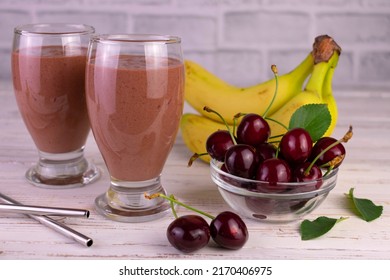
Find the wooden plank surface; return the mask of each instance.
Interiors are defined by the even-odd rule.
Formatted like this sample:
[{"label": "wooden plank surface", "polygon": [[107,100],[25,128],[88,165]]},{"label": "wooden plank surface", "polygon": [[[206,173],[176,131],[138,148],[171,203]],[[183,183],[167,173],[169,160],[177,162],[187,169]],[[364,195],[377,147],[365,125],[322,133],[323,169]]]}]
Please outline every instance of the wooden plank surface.
[{"label": "wooden plank surface", "polygon": [[[91,215],[90,219],[68,218],[61,220],[71,227],[94,239],[93,246],[86,248],[70,240],[26,217],[16,214],[0,213],[0,259],[14,260],[21,259],[220,259],[390,259],[390,93],[386,92],[377,92],[337,91],[335,95],[339,106],[339,121],[334,133],[334,137],[341,137],[351,123],[354,128],[354,137],[347,145],[347,156],[339,173],[337,185],[323,204],[305,218],[312,219],[322,215],[337,218],[344,216],[350,219],[338,224],[324,236],[310,241],[300,241],[299,222],[283,224],[268,224],[245,219],[249,230],[250,237],[244,248],[236,251],[223,250],[211,242],[210,245],[192,254],[182,254],[171,246],[166,239],[165,230],[173,218],[171,214],[159,220],[145,223],[119,223],[108,220],[98,215],[94,209],[94,198],[107,190],[109,179],[104,164],[91,134],[86,145],[86,156],[101,168],[103,174],[99,181],[80,189],[52,190],[42,189],[31,186],[24,179],[25,170],[36,161],[37,153],[18,112],[10,84],[2,82],[0,88],[0,192],[26,204],[81,208],[90,209]],[[190,153],[184,145],[179,134],[176,143],[163,172],[163,183],[168,192],[174,194],[181,200],[195,207],[216,215],[223,210],[229,210],[210,177],[209,166],[199,161],[190,168],[186,166]],[[365,222],[354,215],[346,202],[344,195],[351,187],[355,187],[355,196],[372,199],[376,204],[384,205],[384,211],[382,217],[370,223]],[[190,213],[185,208],[179,208],[179,214]]]}]

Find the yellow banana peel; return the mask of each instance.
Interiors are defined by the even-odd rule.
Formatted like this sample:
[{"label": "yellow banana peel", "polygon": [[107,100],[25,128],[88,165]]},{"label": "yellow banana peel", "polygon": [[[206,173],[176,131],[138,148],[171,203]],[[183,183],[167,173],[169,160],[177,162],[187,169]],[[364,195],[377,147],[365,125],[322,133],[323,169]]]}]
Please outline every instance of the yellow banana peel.
[{"label": "yellow banana peel", "polygon": [[[186,72],[185,89],[185,99],[193,108],[201,114],[217,121],[221,120],[215,115],[210,115],[202,109],[207,106],[220,113],[229,124],[233,124],[233,117],[237,112],[248,113],[256,113],[262,115],[270,104],[275,92],[275,80],[271,79],[263,83],[254,86],[243,88],[236,87],[225,82],[195,62],[187,60],[185,63]],[[279,77],[279,85],[278,94],[272,104],[269,113],[275,112],[293,97],[296,93],[300,92],[306,79],[311,72],[314,64],[313,56],[310,53],[294,70],[289,73]]]},{"label": "yellow banana peel", "polygon": [[[219,122],[213,121],[212,119],[199,115],[190,113],[186,113],[182,115],[180,123],[180,132],[184,143],[191,152],[194,153],[201,154],[206,153],[206,142],[208,137],[214,132],[218,130],[225,130],[227,129],[225,125]],[[205,155],[200,157],[203,161],[208,162],[210,161],[210,155]]]}]

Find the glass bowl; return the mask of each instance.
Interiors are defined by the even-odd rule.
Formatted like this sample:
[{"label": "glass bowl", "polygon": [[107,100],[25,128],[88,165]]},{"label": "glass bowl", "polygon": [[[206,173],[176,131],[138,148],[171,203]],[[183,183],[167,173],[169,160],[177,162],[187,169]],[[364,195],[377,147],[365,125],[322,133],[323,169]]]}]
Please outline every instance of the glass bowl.
[{"label": "glass bowl", "polygon": [[263,222],[280,223],[296,221],[300,219],[315,209],[324,201],[331,190],[335,187],[338,173],[338,168],[333,170],[321,179],[313,181],[305,182],[278,183],[273,185],[267,182],[247,179],[238,177],[225,172],[220,168],[222,163],[213,159],[210,163],[211,173],[211,177],[218,187],[218,189],[226,203],[240,215]]}]

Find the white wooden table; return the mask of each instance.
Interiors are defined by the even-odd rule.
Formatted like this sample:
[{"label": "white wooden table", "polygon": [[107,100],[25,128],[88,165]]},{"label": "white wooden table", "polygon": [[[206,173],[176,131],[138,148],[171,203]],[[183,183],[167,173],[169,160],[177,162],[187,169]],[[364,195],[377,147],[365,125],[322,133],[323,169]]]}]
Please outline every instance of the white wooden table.
[{"label": "white wooden table", "polygon": [[[335,95],[339,105],[340,114],[338,124],[333,136],[341,137],[351,123],[354,128],[354,137],[347,145],[347,156],[339,173],[337,186],[322,205],[306,218],[313,219],[322,215],[335,218],[343,216],[351,218],[338,224],[327,234],[315,240],[301,241],[297,223],[279,224],[267,224],[246,219],[250,237],[244,248],[234,251],[223,250],[212,243],[208,246],[192,254],[182,254],[171,246],[166,239],[165,230],[173,218],[171,214],[157,221],[142,223],[120,223],[105,219],[97,214],[94,209],[94,200],[96,196],[106,191],[109,181],[108,174],[91,134],[86,147],[86,156],[101,168],[103,174],[100,180],[83,188],[76,189],[54,190],[42,189],[29,185],[24,178],[24,173],[37,159],[36,149],[25,128],[17,109],[10,83],[1,82],[0,87],[0,191],[24,204],[29,204],[90,209],[91,215],[89,219],[67,218],[62,222],[94,239],[94,244],[88,248],[80,245],[22,215],[0,213],[0,259],[6,260],[29,259],[221,259],[264,259],[269,260],[294,259],[390,259],[390,92],[373,92],[337,91]],[[183,144],[179,135],[176,143],[163,172],[163,181],[168,192],[176,195],[180,200],[215,215],[223,210],[229,210],[211,179],[209,173],[209,166],[198,161],[189,169],[186,164],[191,154]],[[351,187],[355,187],[355,196],[368,198],[385,207],[382,217],[372,222],[368,223],[355,216],[348,207],[344,195]],[[179,208],[179,214],[190,213],[185,208]]]}]

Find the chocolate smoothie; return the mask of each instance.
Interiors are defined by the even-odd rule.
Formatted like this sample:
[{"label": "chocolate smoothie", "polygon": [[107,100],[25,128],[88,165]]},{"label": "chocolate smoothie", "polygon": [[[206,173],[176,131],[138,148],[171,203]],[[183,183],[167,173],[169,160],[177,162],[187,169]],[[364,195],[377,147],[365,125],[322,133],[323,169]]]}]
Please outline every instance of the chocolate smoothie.
[{"label": "chocolate smoothie", "polygon": [[85,78],[86,48],[67,48],[60,46],[43,46],[17,50],[12,53],[12,60],[13,82],[17,103],[24,121],[37,147],[41,151],[49,153],[66,153],[80,149],[85,144],[89,129],[89,124],[85,101]]},{"label": "chocolate smoothie", "polygon": [[146,63],[144,57],[138,56],[122,55],[118,61],[118,57],[109,58],[112,67],[105,62],[104,66],[94,61],[87,65],[86,88],[87,103],[91,125],[98,146],[102,154],[111,176],[115,179],[123,181],[143,181],[158,177],[162,171],[165,162],[174,143],[183,109],[184,94],[183,90],[184,78],[184,68],[181,62],[173,59],[153,58],[147,58]]}]

